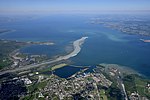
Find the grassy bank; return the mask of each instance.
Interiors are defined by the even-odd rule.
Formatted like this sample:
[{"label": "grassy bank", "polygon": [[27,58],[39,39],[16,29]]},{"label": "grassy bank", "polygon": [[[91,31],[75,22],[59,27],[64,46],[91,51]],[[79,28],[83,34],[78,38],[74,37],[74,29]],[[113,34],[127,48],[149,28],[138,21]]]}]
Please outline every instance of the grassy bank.
[{"label": "grassy bank", "polygon": [[56,65],[51,68],[52,71],[63,67],[67,65],[68,64],[63,63],[63,64]]}]

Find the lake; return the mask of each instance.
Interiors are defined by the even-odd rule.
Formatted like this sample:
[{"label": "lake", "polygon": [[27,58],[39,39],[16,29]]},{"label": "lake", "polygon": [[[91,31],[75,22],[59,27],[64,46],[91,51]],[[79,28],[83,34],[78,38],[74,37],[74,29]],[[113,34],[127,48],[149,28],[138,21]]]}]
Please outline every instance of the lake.
[{"label": "lake", "polygon": [[[129,67],[146,76],[150,77],[150,43],[144,43],[138,39],[143,38],[150,39],[150,37],[135,35],[130,35],[108,28],[107,28],[101,25],[96,25],[88,23],[89,19],[93,17],[94,15],[93,16],[89,15],[73,15],[69,14],[71,15],[54,15],[40,16],[34,19],[30,20],[24,20],[18,21],[8,22],[2,25],[0,25],[0,28],[10,29],[17,30],[11,33],[2,34],[0,35],[0,39],[5,39],[23,41],[51,41],[55,43],[55,45],[51,46],[41,45],[43,46],[37,45],[32,45],[21,49],[21,52],[25,53],[34,54],[45,54],[49,56],[50,57],[52,57],[56,55],[62,55],[66,53],[67,51],[66,49],[68,45],[69,45],[74,41],[84,36],[88,36],[89,37],[85,42],[82,47],[81,51],[77,56],[70,59],[73,63],[75,65],[79,65],[83,66],[85,65],[90,66],[94,66],[101,63],[109,63],[118,64]],[[60,73],[60,76],[64,74],[68,75],[69,73],[64,72],[66,73]],[[73,68],[72,70],[75,71],[79,69]],[[59,68],[57,72],[58,74],[60,69]],[[68,68],[67,66],[68,70],[69,72],[69,66]],[[65,69],[66,71],[66,67],[64,67]]]},{"label": "lake", "polygon": [[66,78],[70,77],[77,72],[85,68],[83,67],[84,68],[79,67],[69,66],[64,66],[64,67],[57,69],[52,73],[62,78]]}]

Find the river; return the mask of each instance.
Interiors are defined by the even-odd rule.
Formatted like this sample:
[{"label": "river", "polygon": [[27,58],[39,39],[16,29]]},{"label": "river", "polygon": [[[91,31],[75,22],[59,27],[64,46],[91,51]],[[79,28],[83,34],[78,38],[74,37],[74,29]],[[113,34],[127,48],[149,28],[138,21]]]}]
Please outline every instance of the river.
[{"label": "river", "polygon": [[82,37],[82,38],[77,40],[73,42],[73,51],[70,53],[64,56],[61,56],[53,60],[41,62],[42,63],[34,64],[30,65],[17,68],[10,70],[8,70],[0,72],[0,75],[11,72],[22,71],[22,70],[26,70],[37,67],[44,65],[49,64],[55,63],[63,60],[66,60],[77,55],[81,50],[81,46],[88,37]]}]

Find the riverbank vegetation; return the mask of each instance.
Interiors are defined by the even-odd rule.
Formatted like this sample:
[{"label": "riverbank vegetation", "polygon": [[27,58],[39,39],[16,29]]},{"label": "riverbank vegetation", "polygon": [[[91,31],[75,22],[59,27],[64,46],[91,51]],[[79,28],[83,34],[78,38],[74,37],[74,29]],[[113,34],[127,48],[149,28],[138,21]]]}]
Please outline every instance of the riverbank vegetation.
[{"label": "riverbank vegetation", "polygon": [[20,48],[26,44],[23,42],[10,41],[4,40],[0,40],[0,69],[5,68],[3,67],[9,66],[13,63],[9,56],[9,54],[15,50]]},{"label": "riverbank vegetation", "polygon": [[123,80],[125,85],[126,90],[128,95],[131,95],[133,93],[137,93],[142,96],[147,97],[149,100],[150,98],[150,90],[149,83],[150,85],[150,80],[140,76],[132,74],[133,75],[129,75],[125,76]]}]

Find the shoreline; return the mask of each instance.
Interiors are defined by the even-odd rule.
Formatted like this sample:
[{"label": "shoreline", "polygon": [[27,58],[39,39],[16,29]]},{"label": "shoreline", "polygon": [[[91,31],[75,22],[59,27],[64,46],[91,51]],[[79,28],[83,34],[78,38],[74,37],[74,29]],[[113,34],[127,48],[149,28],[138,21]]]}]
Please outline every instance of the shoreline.
[{"label": "shoreline", "polygon": [[67,55],[63,56],[60,56],[59,59],[64,59],[65,60],[75,56],[81,51],[81,46],[88,37],[82,37],[82,38],[77,40],[73,42],[73,48],[74,48],[72,52]]},{"label": "shoreline", "polygon": [[135,70],[130,67],[117,64],[104,63],[100,63],[99,65],[103,66],[107,69],[106,70],[109,68],[113,68],[118,69],[121,73],[128,74],[136,74],[140,76],[144,76],[143,75],[139,73]]},{"label": "shoreline", "polygon": [[7,30],[4,30],[4,32],[0,32],[0,35],[3,35],[9,33],[11,33],[17,31],[13,29],[11,30],[7,29],[9,30],[5,29]]},{"label": "shoreline", "polygon": [[12,72],[23,71],[21,70],[26,70],[34,68],[45,65],[54,63],[64,60],[66,60],[77,55],[81,50],[81,46],[88,37],[83,37],[73,42],[73,46],[74,50],[70,53],[64,56],[60,56],[57,58],[53,60],[41,62],[41,63],[34,64],[26,66],[24,66],[10,70],[8,70],[0,72],[0,75]]},{"label": "shoreline", "polygon": [[150,40],[140,39],[142,41],[146,43],[150,43]]}]

